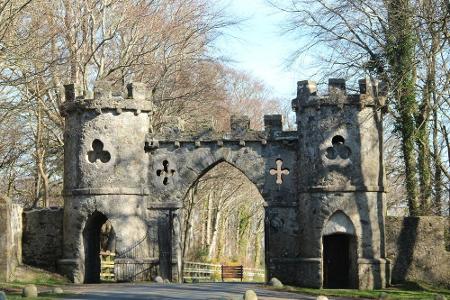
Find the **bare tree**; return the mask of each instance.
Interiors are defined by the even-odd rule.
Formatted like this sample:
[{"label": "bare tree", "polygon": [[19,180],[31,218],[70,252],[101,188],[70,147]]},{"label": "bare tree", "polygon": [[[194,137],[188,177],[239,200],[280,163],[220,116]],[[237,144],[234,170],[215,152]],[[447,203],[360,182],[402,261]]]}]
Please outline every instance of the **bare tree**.
[{"label": "bare tree", "polygon": [[[448,181],[448,166],[441,161],[445,156],[443,151],[438,151],[445,137],[437,124],[449,122],[448,115],[444,112],[448,107],[448,88],[449,78],[447,58],[449,53],[448,38],[448,11],[446,2],[441,0],[416,1],[412,0],[373,0],[369,1],[351,0],[340,1],[328,0],[294,0],[287,4],[281,1],[269,1],[272,5],[288,14],[289,18],[287,32],[301,37],[305,43],[294,55],[294,57],[312,53],[312,49],[319,54],[318,61],[324,66],[321,70],[325,77],[336,76],[352,79],[356,77],[368,76],[386,81],[389,87],[389,112],[393,118],[395,125],[393,134],[401,139],[403,165],[397,165],[405,170],[396,172],[403,175],[410,215],[431,214],[433,210],[431,203],[440,203],[440,190],[442,186],[442,173]],[[434,190],[434,201],[431,200]]]}]

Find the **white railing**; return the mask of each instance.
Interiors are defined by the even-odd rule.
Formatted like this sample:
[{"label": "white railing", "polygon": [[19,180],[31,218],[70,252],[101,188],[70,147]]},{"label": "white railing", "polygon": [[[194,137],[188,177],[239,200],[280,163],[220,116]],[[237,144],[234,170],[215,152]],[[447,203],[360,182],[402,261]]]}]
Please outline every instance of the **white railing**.
[{"label": "white railing", "polygon": [[244,268],[244,279],[246,279],[250,281],[256,281],[254,280],[260,281],[264,281],[265,279],[265,271],[264,269],[248,268]]},{"label": "white railing", "polygon": [[[183,278],[187,280],[212,281],[221,280],[221,265],[219,264],[202,263],[198,262],[186,261],[185,260],[183,268]],[[265,269],[248,268],[244,268],[244,281],[264,281],[265,277]]]},{"label": "white railing", "polygon": [[208,281],[220,278],[221,269],[221,265],[216,264],[202,263],[197,262],[185,261],[183,267],[183,279],[193,280],[195,279],[204,281]]}]

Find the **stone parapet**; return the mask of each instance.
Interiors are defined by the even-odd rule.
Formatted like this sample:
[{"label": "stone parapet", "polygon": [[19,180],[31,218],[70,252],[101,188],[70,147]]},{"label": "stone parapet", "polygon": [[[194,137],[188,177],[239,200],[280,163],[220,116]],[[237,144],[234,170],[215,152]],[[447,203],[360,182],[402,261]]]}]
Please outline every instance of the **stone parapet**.
[{"label": "stone parapet", "polygon": [[206,143],[214,143],[221,147],[235,143],[245,146],[245,142],[259,142],[264,145],[269,141],[283,141],[281,142],[298,141],[298,136],[297,131],[282,131],[282,115],[264,115],[264,130],[260,131],[251,129],[249,117],[244,115],[232,115],[230,118],[230,131],[218,131],[213,128],[206,128],[195,131],[185,131],[181,121],[177,120],[177,118],[171,117],[171,122],[164,122],[164,126],[160,132],[154,132],[147,134],[146,139],[147,148],[158,148],[160,144],[167,144],[173,143],[177,148],[181,147],[181,143],[194,143],[196,147],[200,147]]},{"label": "stone parapet", "polygon": [[316,82],[307,80],[298,82],[297,87],[297,97],[292,100],[292,109],[297,112],[298,111],[308,107],[313,107],[319,110],[321,106],[333,106],[342,107],[345,105],[353,105],[361,107],[371,106],[378,107],[384,107],[386,98],[386,89],[384,84],[377,81],[376,80],[364,79],[359,80],[359,94],[347,94],[346,83],[344,79],[329,79],[328,90],[328,95],[318,95]]},{"label": "stone parapet", "polygon": [[152,102],[147,99],[147,94],[145,85],[141,83],[129,83],[124,89],[118,89],[113,86],[112,82],[104,81],[98,81],[95,85],[93,94],[82,90],[79,85],[73,84],[65,85],[65,102],[61,107],[61,114],[66,117],[70,112],[85,111],[94,111],[98,114],[111,111],[119,114],[125,111],[131,111],[136,114],[152,112],[153,106]]},{"label": "stone parapet", "polygon": [[282,115],[277,114],[275,115],[264,115],[264,125],[265,131],[271,134],[282,131],[283,129],[283,122]]},{"label": "stone parapet", "polygon": [[209,145],[214,144],[220,147],[227,147],[234,144],[244,146],[248,143],[253,142],[257,142],[264,146],[270,141],[280,142],[284,143],[297,142],[298,138],[297,132],[293,131],[278,132],[277,136],[272,136],[266,131],[256,131],[251,130],[238,134],[231,132],[218,132],[210,131],[203,133],[179,132],[176,134],[159,134],[149,133],[146,137],[146,146],[149,150],[159,148],[163,144],[172,144],[177,148],[181,147],[184,144],[192,144],[196,147],[200,147],[207,144]]}]

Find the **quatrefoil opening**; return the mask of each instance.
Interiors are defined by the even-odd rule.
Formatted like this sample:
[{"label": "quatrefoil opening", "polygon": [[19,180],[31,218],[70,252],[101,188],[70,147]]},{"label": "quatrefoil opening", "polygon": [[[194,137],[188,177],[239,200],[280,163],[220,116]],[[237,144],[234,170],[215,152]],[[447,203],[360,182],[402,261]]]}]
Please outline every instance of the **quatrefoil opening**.
[{"label": "quatrefoil opening", "polygon": [[94,163],[98,161],[96,160],[100,160],[103,164],[109,162],[111,158],[111,154],[108,151],[104,150],[104,144],[99,139],[95,139],[92,144],[92,150],[87,152],[89,162]]},{"label": "quatrefoil opening", "polygon": [[345,144],[345,140],[342,136],[338,135],[337,135],[332,138],[332,147],[328,147],[326,150],[326,157],[331,160],[335,160],[339,158],[342,159],[347,159],[350,157],[351,153],[351,149],[347,146]]}]

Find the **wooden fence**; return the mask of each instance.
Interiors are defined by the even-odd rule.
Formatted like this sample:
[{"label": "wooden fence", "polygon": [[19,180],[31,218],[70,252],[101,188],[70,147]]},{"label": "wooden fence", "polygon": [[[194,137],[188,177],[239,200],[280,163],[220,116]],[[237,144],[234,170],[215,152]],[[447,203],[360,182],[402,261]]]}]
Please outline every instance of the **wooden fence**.
[{"label": "wooden fence", "polygon": [[[218,281],[222,279],[222,265],[218,264],[200,263],[199,262],[185,261],[183,269],[183,278],[186,280],[213,281]],[[265,281],[265,269],[243,268],[243,281]]]},{"label": "wooden fence", "polygon": [[[153,259],[147,259],[127,258],[119,257],[114,253],[108,251],[100,253],[101,263],[101,271],[100,276],[102,281],[116,281],[121,282],[128,281],[151,281],[159,272],[159,261],[157,258]],[[225,266],[218,264],[201,263],[197,262],[185,261],[183,267],[183,279],[187,280],[210,281],[217,281],[227,279],[236,278],[240,280],[251,281],[265,281],[265,269],[259,269],[244,268],[241,266]],[[236,268],[240,268],[238,271]]]},{"label": "wooden fence", "polygon": [[220,278],[221,269],[221,265],[216,264],[202,263],[195,262],[185,261],[183,265],[183,279],[188,280],[192,280],[211,281]]}]

